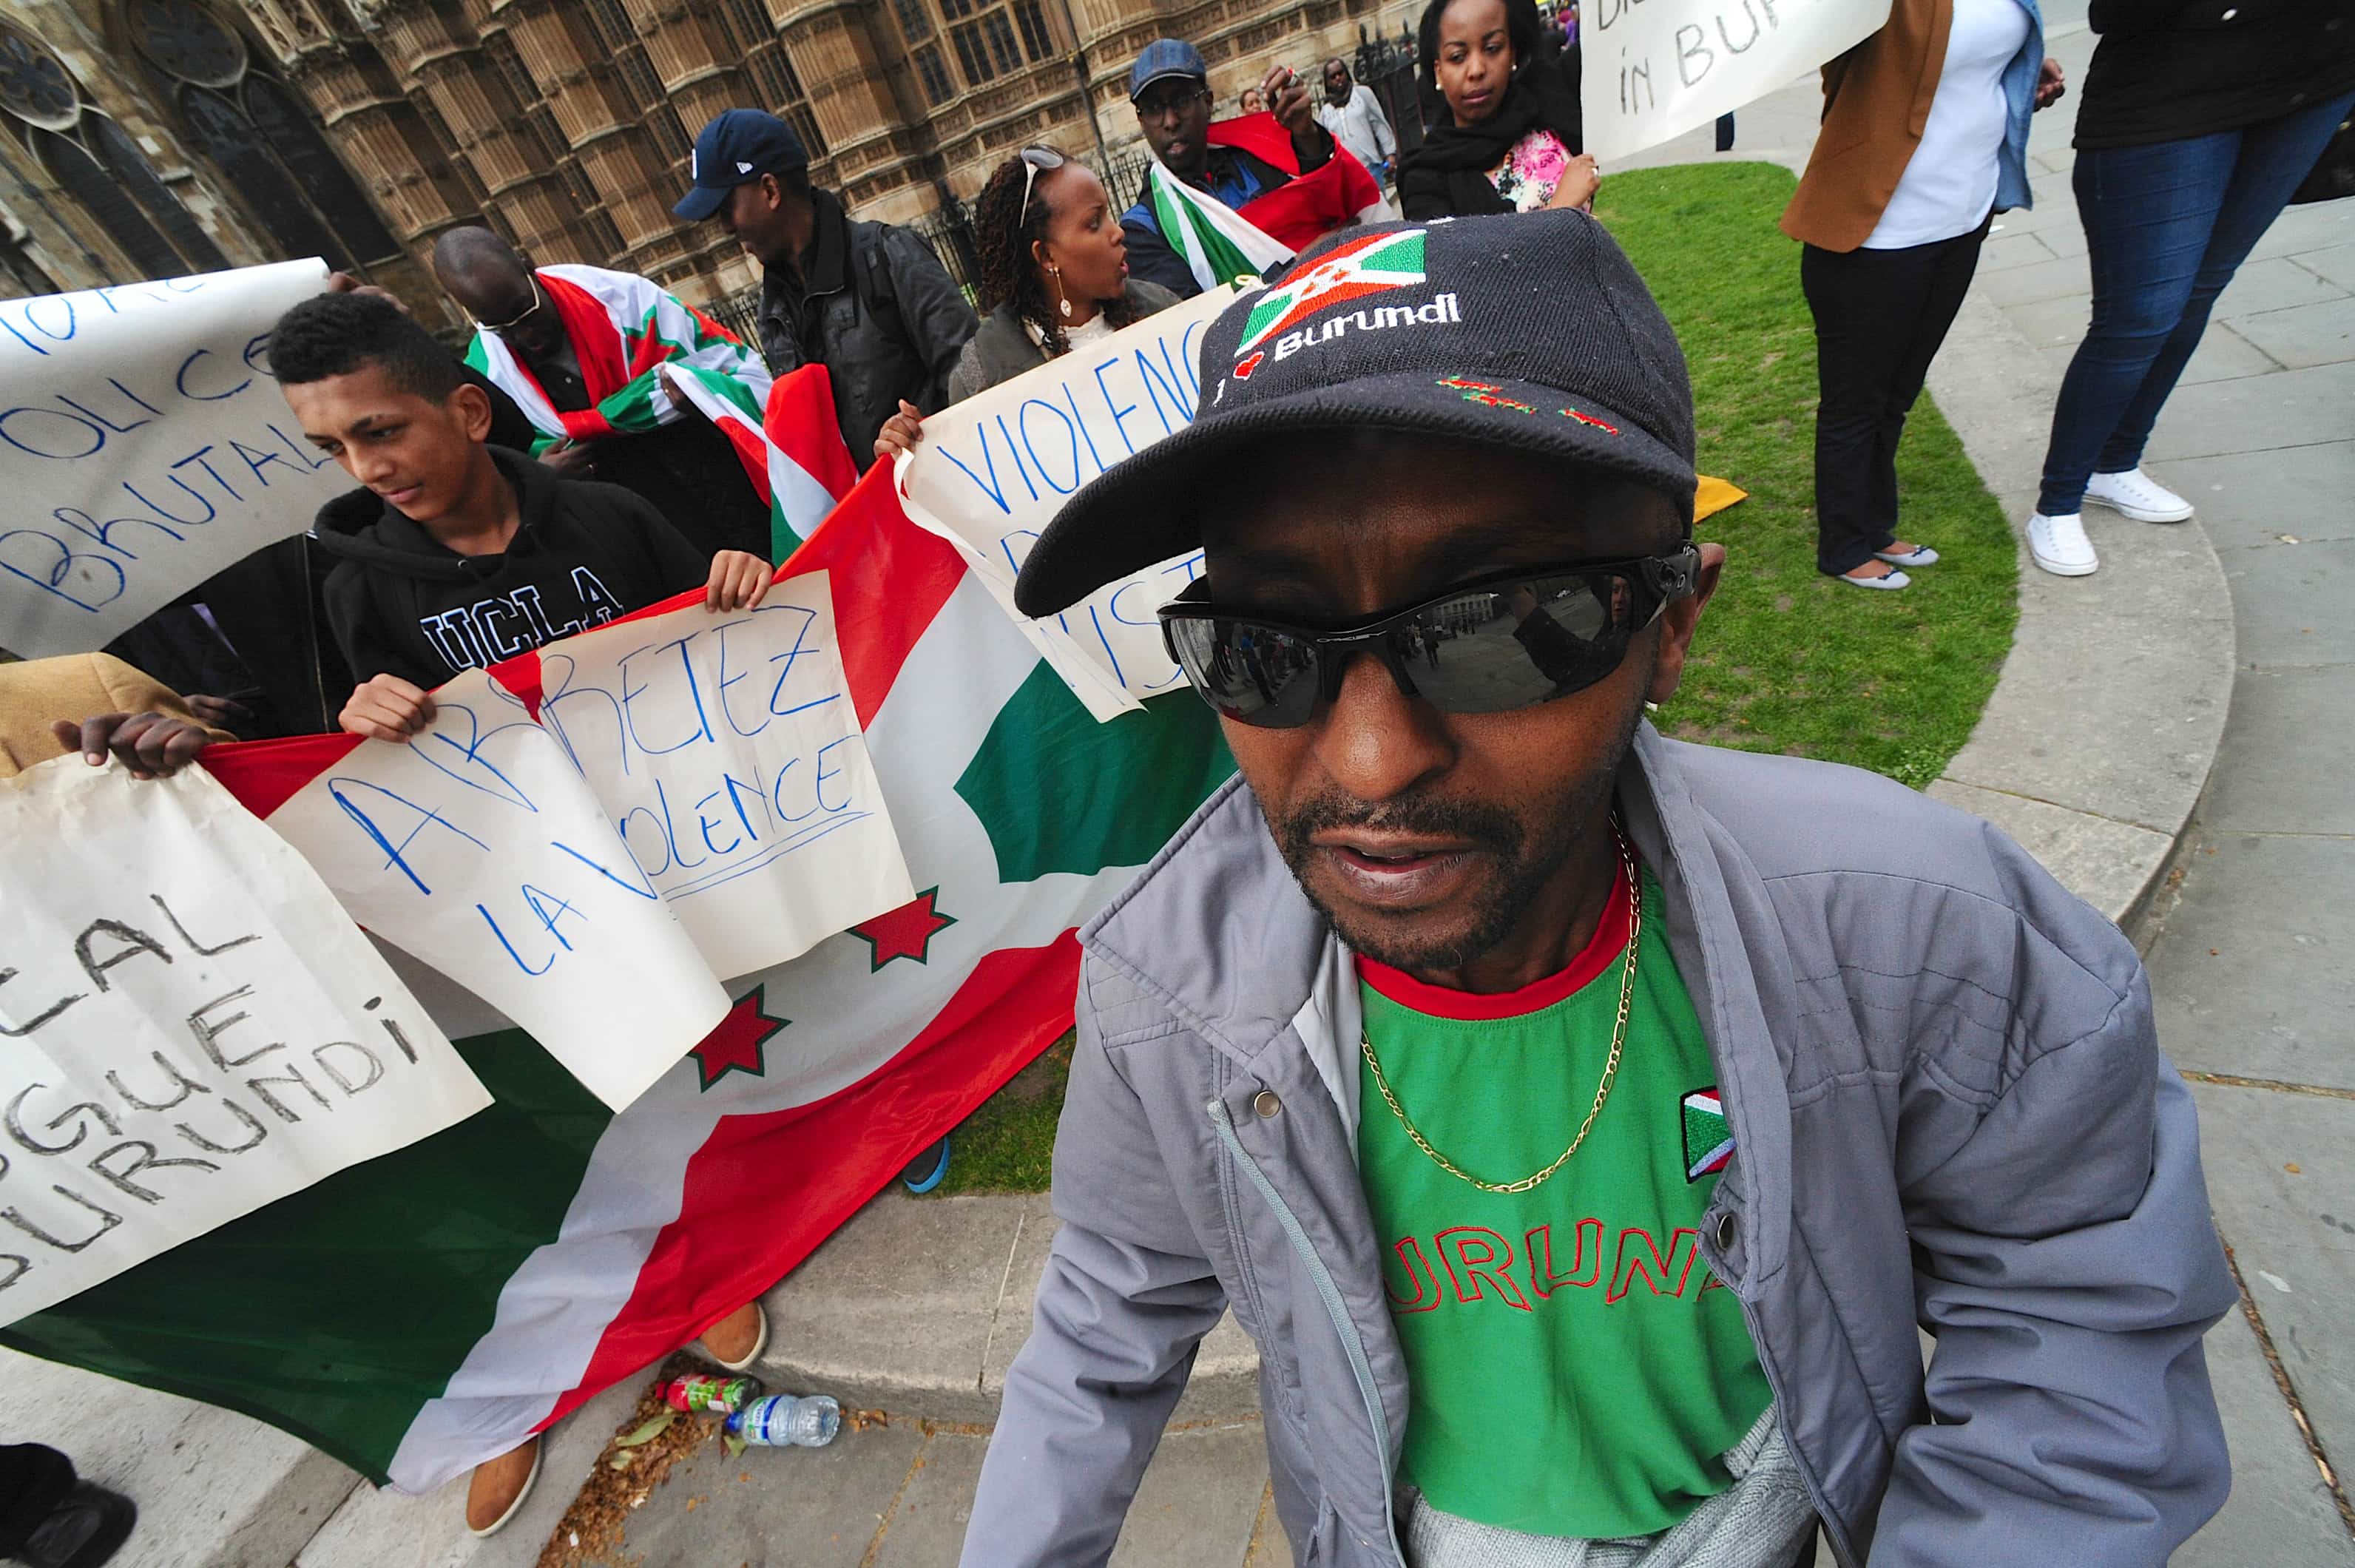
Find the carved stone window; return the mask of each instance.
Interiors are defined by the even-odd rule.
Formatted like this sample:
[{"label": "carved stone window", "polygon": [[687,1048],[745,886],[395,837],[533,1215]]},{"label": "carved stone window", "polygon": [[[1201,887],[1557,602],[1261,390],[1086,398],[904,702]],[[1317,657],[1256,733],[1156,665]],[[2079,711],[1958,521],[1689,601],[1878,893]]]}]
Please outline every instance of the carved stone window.
[{"label": "carved stone window", "polygon": [[[1036,65],[1050,59],[1055,52],[1053,37],[1039,0],[1011,0],[1010,4],[982,0],[936,0],[950,26],[950,35],[965,83],[972,88],[1023,69],[1026,63]],[[926,0],[902,0],[902,10],[922,5]]]},{"label": "carved stone window", "polygon": [[30,35],[0,24],[0,108],[15,123],[16,133],[65,194],[100,227],[144,276],[159,277],[224,269],[228,261],[167,186],[157,176],[136,143],[107,116],[84,103],[73,75],[56,55]]},{"label": "carved stone window", "polygon": [[158,77],[198,143],[278,248],[290,256],[317,254],[340,270],[400,255],[400,248],[350,172],[290,89],[253,61],[241,36],[197,0],[125,0],[123,15],[134,48]]}]

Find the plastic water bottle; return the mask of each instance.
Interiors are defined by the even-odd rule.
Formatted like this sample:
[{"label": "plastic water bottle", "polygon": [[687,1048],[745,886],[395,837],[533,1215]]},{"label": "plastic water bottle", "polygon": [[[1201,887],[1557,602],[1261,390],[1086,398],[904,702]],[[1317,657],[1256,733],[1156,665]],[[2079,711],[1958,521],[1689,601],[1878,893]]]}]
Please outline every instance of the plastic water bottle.
[{"label": "plastic water bottle", "polygon": [[805,1396],[773,1395],[758,1399],[726,1418],[726,1431],[751,1445],[818,1447],[829,1444],[840,1427],[840,1407],[833,1397],[823,1395]]}]

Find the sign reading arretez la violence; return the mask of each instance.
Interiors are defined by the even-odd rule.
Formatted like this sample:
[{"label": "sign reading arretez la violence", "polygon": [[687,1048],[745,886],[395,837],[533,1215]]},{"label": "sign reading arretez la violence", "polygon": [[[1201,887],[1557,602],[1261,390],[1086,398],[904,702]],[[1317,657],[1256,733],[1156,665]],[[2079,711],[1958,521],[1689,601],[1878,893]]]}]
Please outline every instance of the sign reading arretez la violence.
[{"label": "sign reading arretez la violence", "polygon": [[328,271],[317,259],[0,304],[0,646],[28,658],[97,649],[186,590],[266,544],[304,531],[319,505],[351,485],[334,462],[310,448],[286,408],[264,359],[268,333],[282,312],[324,287]]},{"label": "sign reading arretez la violence", "polygon": [[1156,612],[1199,574],[1199,550],[1102,588],[1059,616],[1033,622],[1013,611],[1012,584],[1031,543],[1069,497],[1102,472],[1192,421],[1200,391],[1197,361],[1202,332],[1239,292],[1231,285],[1213,289],[926,418],[915,454],[899,461],[896,484],[910,519],[949,540],[1095,717],[1102,720],[1139,706],[1137,699],[1178,688],[1184,678],[1163,645]]}]

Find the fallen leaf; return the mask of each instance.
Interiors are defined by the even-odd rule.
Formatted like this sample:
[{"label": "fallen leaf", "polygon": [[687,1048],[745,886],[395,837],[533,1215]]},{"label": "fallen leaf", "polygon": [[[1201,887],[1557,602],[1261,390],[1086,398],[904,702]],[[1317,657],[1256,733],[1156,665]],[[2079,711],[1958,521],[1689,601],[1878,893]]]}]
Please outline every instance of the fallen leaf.
[{"label": "fallen leaf", "polygon": [[625,1470],[630,1467],[637,1456],[634,1451],[624,1451],[613,1455],[610,1461],[611,1467],[616,1470]]},{"label": "fallen leaf", "polygon": [[700,1496],[689,1498],[686,1505],[686,1511],[692,1512],[704,1500]]},{"label": "fallen leaf", "polygon": [[2284,1168],[2288,1174],[2302,1174],[2300,1167],[2296,1162],[2285,1163]]},{"label": "fallen leaf", "polygon": [[624,1449],[636,1447],[650,1441],[668,1429],[675,1422],[678,1413],[666,1408],[628,1434],[615,1439],[615,1445]]},{"label": "fallen leaf", "polygon": [[2302,542],[2298,537],[2285,533],[2277,536],[2281,542],[2288,544],[2296,544]]},{"label": "fallen leaf", "polygon": [[730,1456],[735,1457],[741,1456],[748,1446],[746,1440],[737,1434],[730,1433],[724,1435],[723,1445]]},{"label": "fallen leaf", "polygon": [[751,1481],[752,1476],[748,1472],[740,1473],[738,1479],[741,1483],[747,1483]]}]

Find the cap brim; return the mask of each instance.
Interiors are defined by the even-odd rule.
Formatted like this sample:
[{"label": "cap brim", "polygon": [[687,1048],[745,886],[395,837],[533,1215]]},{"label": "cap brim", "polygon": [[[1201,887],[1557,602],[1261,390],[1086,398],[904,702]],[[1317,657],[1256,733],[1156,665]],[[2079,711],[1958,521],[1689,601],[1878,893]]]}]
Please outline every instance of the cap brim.
[{"label": "cap brim", "polygon": [[732,193],[733,187],[716,188],[697,184],[673,208],[674,216],[690,221],[702,221],[711,218]]},{"label": "cap brim", "polygon": [[1258,482],[1256,476],[1220,472],[1220,459],[1240,443],[1271,436],[1374,430],[1448,439],[1609,473],[1671,495],[1689,527],[1697,477],[1692,464],[1614,411],[1538,383],[1500,380],[1474,382],[1416,371],[1366,378],[1261,402],[1226,416],[1202,418],[1114,467],[1077,492],[1041,532],[1020,569],[1014,598],[1021,613],[1036,618],[1059,613],[1105,584],[1201,547],[1198,489],[1212,476],[1233,486]]},{"label": "cap brim", "polygon": [[1165,80],[1180,79],[1196,82],[1207,87],[1208,80],[1206,76],[1182,69],[1172,69],[1159,71],[1131,86],[1130,100],[1133,104],[1146,91],[1155,84]]}]

